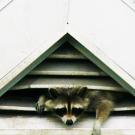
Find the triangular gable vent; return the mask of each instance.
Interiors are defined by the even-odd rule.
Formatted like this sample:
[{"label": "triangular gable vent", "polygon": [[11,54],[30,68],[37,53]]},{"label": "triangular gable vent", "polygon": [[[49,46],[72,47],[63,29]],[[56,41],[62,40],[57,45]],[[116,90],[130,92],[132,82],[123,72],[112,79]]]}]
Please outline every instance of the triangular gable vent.
[{"label": "triangular gable vent", "polygon": [[89,89],[94,90],[101,90],[120,91],[124,91],[126,90],[117,83],[103,71],[99,68],[92,62],[88,60],[85,56],[75,49],[70,43],[66,42],[46,59],[41,63],[34,69],[23,79],[11,89],[13,90],[34,89],[46,89],[54,87],[66,87],[83,86],[87,86]]},{"label": "triangular gable vent", "polygon": [[[45,46],[41,47],[32,53],[22,61],[13,69],[2,78],[0,82],[0,96],[1,96],[18,82],[43,61],[57,49],[66,42],[68,42],[76,49],[80,52],[86,57],[101,69],[107,74],[120,84],[124,89],[128,91],[132,94],[135,95],[135,91],[134,87],[133,78],[127,73],[112,61],[105,56],[104,55],[100,50],[93,45],[89,44],[90,45],[89,47],[87,42],[82,44],[86,44],[88,48],[86,48],[79,42],[69,34],[67,32],[61,39],[56,42],[57,37],[56,39],[55,39],[51,42],[47,42]],[[82,38],[76,35],[72,33],[77,39],[78,39]],[[75,53],[74,56],[72,55],[67,57],[76,57]],[[51,46],[51,47],[48,49],[47,50],[48,46]],[[81,43],[83,41],[82,39]],[[51,45],[53,46],[50,45],[53,44],[55,45]]]},{"label": "triangular gable vent", "polygon": [[[32,70],[20,81],[16,84],[10,89],[10,92],[8,92],[1,98],[0,103],[0,109],[9,110],[16,110],[35,111],[34,106],[37,100],[39,95],[44,92],[45,93],[47,89],[55,87],[67,87],[82,86],[86,86],[91,90],[103,90],[115,92],[119,92],[126,93],[127,96],[127,91],[106,73],[102,70],[95,64],[80,52],[80,50],[75,48],[73,44],[67,40],[61,44],[61,45],[46,58],[42,58],[42,62],[39,64]],[[125,107],[128,107],[127,110],[134,110],[135,108],[132,101],[131,99],[129,104],[129,102],[122,103],[122,105],[119,105],[113,110],[118,111],[125,110]],[[31,96],[28,95],[30,94]]]}]

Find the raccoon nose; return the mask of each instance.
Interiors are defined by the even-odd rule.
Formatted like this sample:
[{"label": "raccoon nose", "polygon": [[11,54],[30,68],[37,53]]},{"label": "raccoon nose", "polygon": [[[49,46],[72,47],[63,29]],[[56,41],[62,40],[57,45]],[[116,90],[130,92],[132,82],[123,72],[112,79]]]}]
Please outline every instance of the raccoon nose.
[{"label": "raccoon nose", "polygon": [[66,125],[71,126],[69,125],[73,125],[73,121],[71,120],[67,120],[66,123]]}]

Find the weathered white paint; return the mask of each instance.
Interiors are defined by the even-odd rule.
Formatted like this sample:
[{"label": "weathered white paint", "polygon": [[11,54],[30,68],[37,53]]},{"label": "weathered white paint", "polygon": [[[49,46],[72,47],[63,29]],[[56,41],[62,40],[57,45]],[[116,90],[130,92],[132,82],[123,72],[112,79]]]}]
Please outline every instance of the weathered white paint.
[{"label": "weathered white paint", "polygon": [[[79,134],[78,133],[78,132],[82,135],[84,132],[89,135],[91,131],[93,126],[94,118],[90,116],[83,116],[79,121],[72,126],[73,127],[67,128],[67,126],[63,124],[63,122],[54,116],[42,116],[42,117],[27,115],[19,115],[15,116],[11,115],[7,115],[3,114],[5,115],[0,115],[0,123],[2,123],[0,127],[0,134],[3,133],[2,135],[4,134],[8,134],[10,132],[13,134],[28,134],[32,133],[36,134],[37,132],[39,133],[43,133],[40,135],[47,133],[48,135],[52,133],[56,135],[59,133],[66,135],[68,130],[68,134],[71,133],[75,135]],[[134,126],[135,128],[135,119],[134,115],[125,115],[121,116],[111,116],[105,123],[102,128],[102,132],[105,135],[108,133],[111,135],[134,135],[135,131]]]}]

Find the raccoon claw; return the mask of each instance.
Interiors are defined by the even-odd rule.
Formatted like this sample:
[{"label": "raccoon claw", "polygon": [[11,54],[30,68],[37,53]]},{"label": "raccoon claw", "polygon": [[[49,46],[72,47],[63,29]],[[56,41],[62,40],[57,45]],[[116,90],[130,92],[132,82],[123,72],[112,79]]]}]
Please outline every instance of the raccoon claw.
[{"label": "raccoon claw", "polygon": [[37,103],[36,106],[36,110],[39,114],[43,114],[44,110],[44,105],[41,105]]},{"label": "raccoon claw", "polygon": [[97,121],[94,126],[92,133],[92,135],[101,135],[100,123]]},{"label": "raccoon claw", "polygon": [[93,130],[92,135],[101,135],[100,131],[98,130]]}]

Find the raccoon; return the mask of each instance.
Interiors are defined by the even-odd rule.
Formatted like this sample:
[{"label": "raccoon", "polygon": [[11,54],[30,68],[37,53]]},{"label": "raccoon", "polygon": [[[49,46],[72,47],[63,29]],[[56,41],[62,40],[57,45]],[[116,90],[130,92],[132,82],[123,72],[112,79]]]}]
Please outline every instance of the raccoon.
[{"label": "raccoon", "polygon": [[110,92],[93,90],[88,90],[87,87],[75,87],[73,88],[53,88],[49,89],[50,98],[49,96],[49,98],[44,95],[41,95],[38,100],[36,105],[36,109],[40,114],[44,112],[44,109],[54,112],[67,126],[69,126],[73,125],[76,121],[83,113],[84,112],[91,109],[95,111],[96,113],[96,119],[94,123],[92,135],[101,135],[101,126],[103,123],[108,117],[114,106],[114,97]]}]

